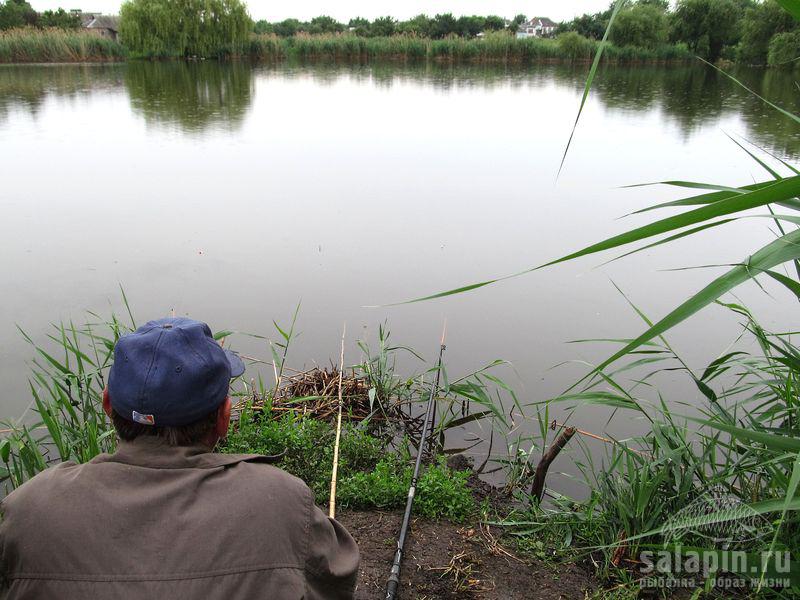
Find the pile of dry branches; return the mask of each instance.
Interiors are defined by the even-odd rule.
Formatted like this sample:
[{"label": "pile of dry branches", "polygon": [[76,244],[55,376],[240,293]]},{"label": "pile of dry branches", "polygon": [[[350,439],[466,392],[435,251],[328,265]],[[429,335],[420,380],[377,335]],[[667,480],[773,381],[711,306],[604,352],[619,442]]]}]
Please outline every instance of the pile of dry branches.
[{"label": "pile of dry branches", "polygon": [[[315,419],[324,420],[334,420],[338,410],[338,393],[339,371],[337,367],[323,368],[316,367],[306,371],[299,371],[282,377],[272,403],[272,411],[277,413],[293,410]],[[342,388],[343,416],[351,420],[360,421],[368,417],[375,407],[370,408],[369,388],[364,380],[351,371],[343,373]],[[255,396],[253,404],[255,408],[263,408],[264,398]],[[375,414],[372,418],[382,418],[382,414]]]}]

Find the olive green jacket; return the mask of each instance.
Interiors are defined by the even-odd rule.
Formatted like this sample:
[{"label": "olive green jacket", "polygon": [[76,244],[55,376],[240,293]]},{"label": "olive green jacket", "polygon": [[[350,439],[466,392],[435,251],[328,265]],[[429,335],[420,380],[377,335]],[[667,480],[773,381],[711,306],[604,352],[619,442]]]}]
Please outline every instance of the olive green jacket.
[{"label": "olive green jacket", "polygon": [[298,479],[266,463],[270,460],[262,456],[213,454],[203,447],[171,447],[155,437],[147,437],[121,444],[115,455],[102,454],[86,464],[63,463],[40,474],[3,499],[0,529],[0,564],[8,598],[75,600],[100,599],[302,599],[311,600],[352,598],[359,561],[358,548],[346,529],[315,506],[310,490]]}]

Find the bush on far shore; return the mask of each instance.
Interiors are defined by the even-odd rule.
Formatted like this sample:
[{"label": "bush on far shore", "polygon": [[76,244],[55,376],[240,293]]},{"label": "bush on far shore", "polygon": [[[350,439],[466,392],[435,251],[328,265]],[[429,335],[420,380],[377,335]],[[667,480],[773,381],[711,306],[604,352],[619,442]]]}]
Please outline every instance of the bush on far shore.
[{"label": "bush on far shore", "polygon": [[772,38],[769,44],[768,55],[768,66],[797,66],[800,62],[800,35],[800,31],[780,33]]}]

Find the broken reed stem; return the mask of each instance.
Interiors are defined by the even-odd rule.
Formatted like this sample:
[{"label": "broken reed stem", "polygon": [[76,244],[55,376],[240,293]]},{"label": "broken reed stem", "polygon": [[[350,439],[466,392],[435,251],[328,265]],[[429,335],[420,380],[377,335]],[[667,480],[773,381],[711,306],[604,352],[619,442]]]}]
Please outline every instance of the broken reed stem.
[{"label": "broken reed stem", "polygon": [[541,503],[544,493],[546,476],[550,465],[577,431],[575,427],[566,427],[559,435],[551,446],[547,450],[537,466],[531,489],[531,496],[536,497]]},{"label": "broken reed stem", "polygon": [[[617,441],[581,429],[575,428],[575,432],[583,436],[610,444],[617,445]],[[565,424],[559,423],[555,420],[553,420],[549,428],[554,431],[558,428],[563,428],[567,427]],[[646,452],[632,448],[627,448],[627,449],[644,457],[650,457],[651,455]]]},{"label": "broken reed stem", "polygon": [[338,466],[340,440],[341,436],[343,401],[342,392],[344,361],[344,345],[346,330],[346,323],[344,323],[341,344],[338,385],[338,411],[336,432],[333,461],[329,508],[329,514],[330,518],[335,518],[336,488],[337,484]]}]

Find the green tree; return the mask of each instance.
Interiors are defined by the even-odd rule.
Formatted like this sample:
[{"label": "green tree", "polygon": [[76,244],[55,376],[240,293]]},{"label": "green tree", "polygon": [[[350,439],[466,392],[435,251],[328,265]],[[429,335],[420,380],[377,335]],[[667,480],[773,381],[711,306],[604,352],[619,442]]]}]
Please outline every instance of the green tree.
[{"label": "green tree", "polygon": [[279,36],[284,37],[290,37],[296,35],[301,29],[301,24],[299,20],[295,19],[287,19],[273,25],[274,32]]},{"label": "green tree", "polygon": [[422,37],[433,37],[434,33],[434,20],[424,14],[420,14],[409,20],[402,22],[397,25],[398,32],[416,35]]},{"label": "green tree", "polygon": [[642,6],[652,6],[658,8],[664,12],[668,11],[669,7],[669,0],[638,0],[637,5]]},{"label": "green tree", "polygon": [[495,15],[491,15],[486,17],[484,26],[486,31],[499,31],[505,29],[505,20],[501,17]]},{"label": "green tree", "polygon": [[344,31],[344,25],[331,17],[327,16],[320,16],[312,19],[306,29],[307,32],[312,34],[333,33],[338,33]]},{"label": "green tree", "polygon": [[641,2],[619,12],[610,33],[611,40],[615,44],[621,46],[634,46],[648,48],[654,48],[666,42],[668,31],[668,25],[666,13],[663,9],[655,5]]},{"label": "green tree", "polygon": [[483,17],[472,15],[474,16],[463,16],[457,19],[456,24],[456,32],[463,37],[475,37],[484,30],[486,19]]},{"label": "green tree", "polygon": [[37,22],[37,27],[53,27],[65,29],[76,29],[80,27],[80,18],[77,14],[68,12],[61,8],[55,11],[47,10],[39,15]]},{"label": "green tree", "polygon": [[120,34],[123,41],[135,55],[180,57],[185,56],[214,57],[229,54],[241,54],[253,28],[253,24],[241,0],[127,0],[120,9]]},{"label": "green tree", "polygon": [[515,32],[517,31],[521,24],[527,21],[526,15],[522,14],[518,14],[513,18],[508,27],[510,31]]},{"label": "green tree", "polygon": [[676,9],[672,16],[672,40],[685,42],[692,51],[712,62],[720,58],[724,47],[737,41],[739,34],[739,20],[742,12],[741,5],[734,0],[679,0]]},{"label": "green tree", "polygon": [[274,33],[274,28],[273,24],[268,21],[264,20],[258,20],[254,25],[254,32],[257,34],[270,34]]},{"label": "green tree", "polygon": [[395,34],[397,23],[392,17],[386,16],[374,20],[371,25],[371,34],[374,36],[390,36]]},{"label": "green tree", "polygon": [[767,0],[746,10],[742,23],[741,39],[737,50],[737,60],[745,63],[762,65],[767,63],[768,52],[771,39],[777,34],[796,30],[798,26],[797,22],[773,0]]},{"label": "green tree", "polygon": [[371,30],[371,23],[366,19],[358,17],[352,19],[348,22],[348,26],[356,35],[364,37],[369,37],[372,35]]},{"label": "green tree", "polygon": [[574,31],[586,38],[595,39],[601,39],[604,35],[610,19],[611,13],[611,9],[605,11],[592,14],[585,14],[575,18],[571,21],[564,23],[558,28],[558,33],[562,33],[568,31]]},{"label": "green tree", "polygon": [[768,53],[768,64],[771,66],[786,66],[797,65],[800,58],[800,31],[787,32],[779,33],[773,36],[769,44]]},{"label": "green tree", "polygon": [[38,16],[36,12],[26,0],[5,0],[7,1],[0,5],[0,30],[10,29],[11,28],[27,26],[36,24]]},{"label": "green tree", "polygon": [[434,17],[432,26],[431,37],[442,38],[452,34],[457,33],[457,22],[451,13],[447,13],[443,14],[438,14]]}]

